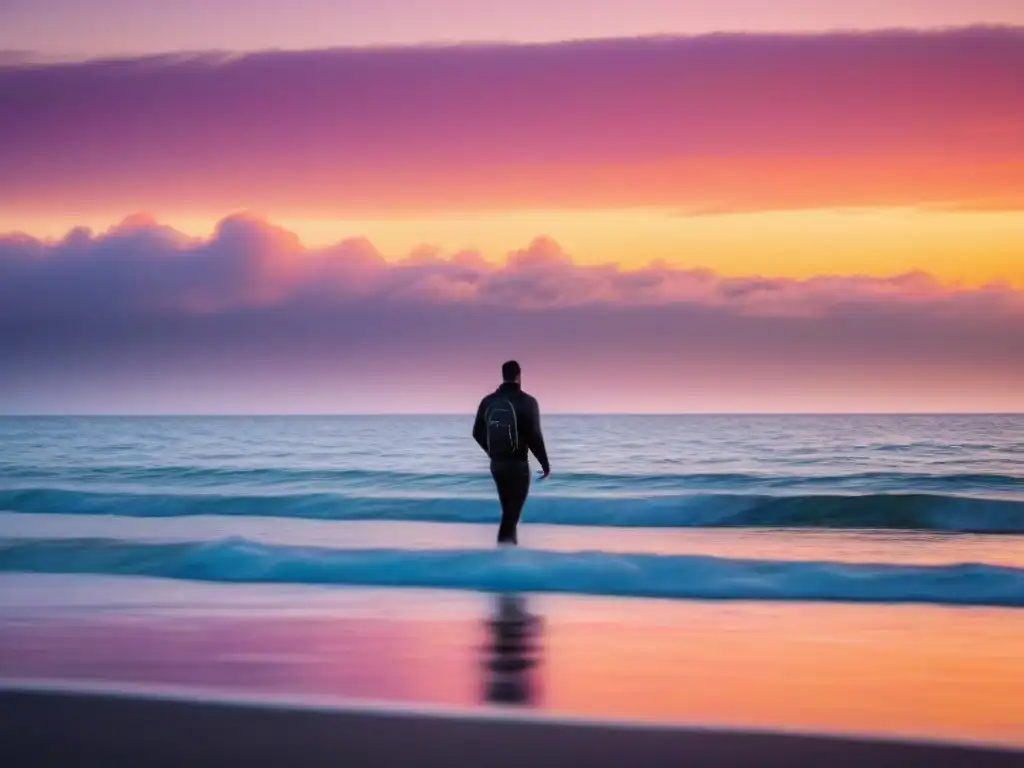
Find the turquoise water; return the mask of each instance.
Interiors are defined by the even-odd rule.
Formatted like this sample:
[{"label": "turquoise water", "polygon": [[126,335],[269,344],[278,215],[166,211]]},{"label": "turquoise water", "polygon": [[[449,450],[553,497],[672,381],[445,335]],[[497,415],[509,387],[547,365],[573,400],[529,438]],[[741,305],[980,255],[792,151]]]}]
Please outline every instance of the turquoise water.
[{"label": "turquoise water", "polygon": [[987,416],[549,416],[544,425],[554,472],[549,480],[536,483],[524,514],[518,551],[496,551],[492,543],[498,511],[485,457],[469,436],[471,417],[9,418],[0,420],[0,571],[147,576],[208,581],[371,585],[717,599],[915,602],[1024,606],[1024,416]]}]

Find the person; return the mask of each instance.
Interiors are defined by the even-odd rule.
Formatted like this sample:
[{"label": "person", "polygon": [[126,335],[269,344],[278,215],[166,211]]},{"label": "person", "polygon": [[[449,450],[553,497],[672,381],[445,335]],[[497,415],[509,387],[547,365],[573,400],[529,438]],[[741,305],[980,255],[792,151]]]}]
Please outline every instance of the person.
[{"label": "person", "polygon": [[536,399],[523,391],[521,385],[521,368],[517,361],[511,360],[502,365],[502,383],[497,390],[484,397],[479,404],[472,433],[475,440],[490,458],[490,470],[495,483],[501,508],[501,520],[498,533],[498,545],[516,545],[518,523],[530,489],[530,473],[528,455],[531,451],[540,464],[543,478],[547,478],[551,472],[541,429],[539,404]]}]

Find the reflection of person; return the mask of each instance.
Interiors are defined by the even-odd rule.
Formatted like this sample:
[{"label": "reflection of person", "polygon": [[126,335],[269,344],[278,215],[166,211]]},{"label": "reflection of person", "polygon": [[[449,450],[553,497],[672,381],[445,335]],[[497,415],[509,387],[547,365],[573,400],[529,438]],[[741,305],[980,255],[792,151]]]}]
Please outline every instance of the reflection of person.
[{"label": "reflection of person", "polygon": [[483,398],[479,405],[473,429],[473,437],[491,459],[491,473],[496,485],[502,512],[498,535],[498,544],[517,545],[517,526],[529,492],[530,482],[528,455],[531,451],[540,463],[544,479],[551,473],[541,429],[539,406],[536,399],[521,390],[521,369],[517,361],[508,361],[502,367],[503,382],[497,390]]},{"label": "reflection of person", "polygon": [[485,688],[485,699],[495,703],[512,704],[529,704],[533,702],[534,694],[530,671],[536,664],[537,639],[539,619],[527,611],[524,597],[514,594],[501,594],[496,597],[496,614],[488,620],[491,636],[490,652],[485,663],[488,673]]}]

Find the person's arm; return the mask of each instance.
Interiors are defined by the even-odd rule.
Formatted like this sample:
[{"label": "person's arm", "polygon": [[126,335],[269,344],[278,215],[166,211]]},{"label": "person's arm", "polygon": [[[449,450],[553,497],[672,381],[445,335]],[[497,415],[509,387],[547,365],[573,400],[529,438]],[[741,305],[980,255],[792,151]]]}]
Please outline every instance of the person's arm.
[{"label": "person's arm", "polygon": [[529,442],[528,447],[537,459],[541,466],[544,478],[550,474],[550,466],[541,427],[541,421],[539,404],[535,399],[531,399],[531,418],[532,422]]},{"label": "person's arm", "polygon": [[482,449],[487,453],[487,430],[485,418],[485,409],[487,400],[485,397],[479,404],[472,432],[473,438]]}]

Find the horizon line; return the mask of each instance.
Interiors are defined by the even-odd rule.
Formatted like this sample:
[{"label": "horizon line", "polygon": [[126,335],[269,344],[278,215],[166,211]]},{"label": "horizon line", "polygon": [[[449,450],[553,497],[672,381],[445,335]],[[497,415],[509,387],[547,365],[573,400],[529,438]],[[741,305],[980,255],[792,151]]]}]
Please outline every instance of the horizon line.
[{"label": "horizon line", "polygon": [[[249,413],[209,412],[185,412],[163,413],[144,412],[126,413],[0,413],[0,418],[266,418],[370,418],[393,417],[472,417],[476,411],[424,412],[392,412],[314,412],[298,413],[276,412]],[[603,417],[651,417],[706,416],[710,417],[731,416],[955,416],[1024,416],[1024,410],[1011,411],[693,411],[635,412],[621,411],[595,412],[573,411],[544,411],[542,416]]]}]

